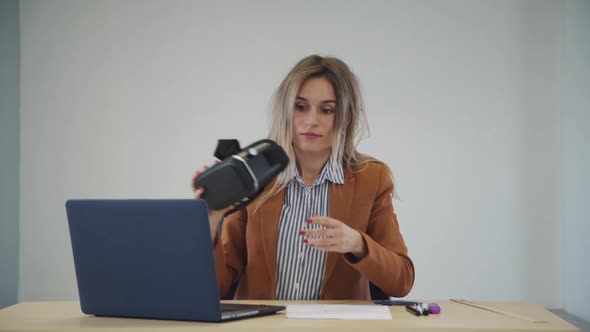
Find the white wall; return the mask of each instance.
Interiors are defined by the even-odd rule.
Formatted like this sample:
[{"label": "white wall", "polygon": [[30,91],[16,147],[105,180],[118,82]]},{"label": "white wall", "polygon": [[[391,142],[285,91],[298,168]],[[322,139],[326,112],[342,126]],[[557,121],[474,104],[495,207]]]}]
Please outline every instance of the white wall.
[{"label": "white wall", "polygon": [[561,115],[564,165],[564,181],[563,194],[565,230],[565,275],[564,279],[565,299],[564,307],[567,311],[590,322],[590,311],[586,308],[590,293],[590,243],[588,239],[590,232],[590,217],[588,213],[590,178],[588,171],[590,167],[590,41],[590,2],[584,0],[566,1],[565,20],[565,34],[563,90],[562,95],[563,99]]},{"label": "white wall", "polygon": [[267,135],[267,101],[279,82],[296,61],[311,53],[338,56],[350,64],[363,83],[372,135],[360,148],[390,164],[396,175],[400,200],[396,203],[402,230],[416,265],[417,279],[410,298],[444,299],[454,297],[482,300],[529,300],[551,307],[562,307],[562,253],[560,137],[558,80],[562,37],[562,1],[408,1],[320,2],[230,1],[22,1],[21,6],[22,61],[21,108],[21,221],[20,300],[75,299],[77,295],[64,203],[67,198],[188,198],[191,173],[210,160],[217,138],[238,137],[244,144]]}]

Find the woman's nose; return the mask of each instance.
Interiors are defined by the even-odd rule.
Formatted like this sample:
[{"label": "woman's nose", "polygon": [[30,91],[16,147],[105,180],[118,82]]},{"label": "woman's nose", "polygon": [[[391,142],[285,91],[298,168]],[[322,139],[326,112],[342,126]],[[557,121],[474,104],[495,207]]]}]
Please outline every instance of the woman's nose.
[{"label": "woman's nose", "polygon": [[306,124],[312,125],[316,125],[317,123],[317,118],[318,112],[316,108],[312,107],[311,107],[309,112],[306,113],[306,119],[305,117]]}]

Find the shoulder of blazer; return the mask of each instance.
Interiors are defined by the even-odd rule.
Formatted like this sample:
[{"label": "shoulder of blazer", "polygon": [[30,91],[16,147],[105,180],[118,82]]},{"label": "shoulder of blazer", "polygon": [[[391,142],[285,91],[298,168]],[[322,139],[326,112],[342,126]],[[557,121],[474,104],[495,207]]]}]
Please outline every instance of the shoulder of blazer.
[{"label": "shoulder of blazer", "polygon": [[[268,201],[271,197],[267,198],[259,207],[259,204],[260,200],[271,190],[275,183],[276,183],[277,179],[275,178],[269,182],[259,194],[246,208],[248,215],[252,215],[256,211],[257,211],[268,203]],[[276,195],[280,193],[282,191],[286,189],[284,188],[283,188],[274,195]]]},{"label": "shoulder of blazer", "polygon": [[350,175],[356,179],[356,181],[367,182],[379,182],[382,176],[386,174],[391,177],[391,173],[388,166],[384,163],[380,161],[376,160],[377,161],[370,161],[357,166],[352,167],[347,170]]}]

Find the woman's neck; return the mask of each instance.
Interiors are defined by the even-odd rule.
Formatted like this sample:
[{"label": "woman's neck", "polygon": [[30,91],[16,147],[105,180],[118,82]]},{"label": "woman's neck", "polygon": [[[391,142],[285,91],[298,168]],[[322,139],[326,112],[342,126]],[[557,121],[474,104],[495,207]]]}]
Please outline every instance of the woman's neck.
[{"label": "woman's neck", "polygon": [[324,166],[328,160],[330,156],[330,152],[313,154],[313,153],[296,153],[297,165],[299,172],[301,178],[306,186],[311,186],[319,176]]}]

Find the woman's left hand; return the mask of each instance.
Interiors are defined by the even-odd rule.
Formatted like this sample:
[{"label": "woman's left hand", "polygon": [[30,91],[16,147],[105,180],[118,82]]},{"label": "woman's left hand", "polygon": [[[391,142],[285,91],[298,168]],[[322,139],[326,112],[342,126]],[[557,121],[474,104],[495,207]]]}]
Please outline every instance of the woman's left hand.
[{"label": "woman's left hand", "polygon": [[316,229],[304,229],[300,231],[300,235],[304,236],[304,242],[318,249],[334,252],[345,253],[351,253],[359,260],[365,257],[367,253],[367,249],[365,241],[359,232],[351,228],[342,222],[333,218],[317,216],[313,216],[307,220],[308,225],[314,224],[323,226],[322,228]]}]

